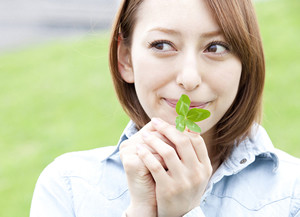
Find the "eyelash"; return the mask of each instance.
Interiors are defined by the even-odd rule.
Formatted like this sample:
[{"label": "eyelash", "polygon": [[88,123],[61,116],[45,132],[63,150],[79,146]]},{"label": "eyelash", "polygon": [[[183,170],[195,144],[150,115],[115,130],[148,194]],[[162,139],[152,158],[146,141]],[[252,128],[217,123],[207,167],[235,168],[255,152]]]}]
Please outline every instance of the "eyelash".
[{"label": "eyelash", "polygon": [[155,40],[157,41],[149,42],[148,43],[148,47],[151,48],[152,48],[159,44],[165,43],[171,46],[171,47],[175,47],[173,43],[167,40]]},{"label": "eyelash", "polygon": [[[214,45],[220,45],[224,47],[227,51],[228,52],[232,51],[231,50],[230,45],[228,43],[221,41],[213,41],[209,43],[206,47],[205,51],[209,49],[208,48]],[[223,55],[221,54],[216,54],[219,55]]]}]

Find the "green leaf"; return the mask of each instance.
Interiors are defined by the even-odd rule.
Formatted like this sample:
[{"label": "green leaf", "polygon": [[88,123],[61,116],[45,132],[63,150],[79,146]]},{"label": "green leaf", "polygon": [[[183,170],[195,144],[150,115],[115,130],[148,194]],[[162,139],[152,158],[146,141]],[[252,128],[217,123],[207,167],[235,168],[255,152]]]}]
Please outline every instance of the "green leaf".
[{"label": "green leaf", "polygon": [[184,94],[182,94],[182,95],[178,101],[176,105],[176,111],[178,115],[182,115],[182,116],[186,117],[187,113],[188,113],[191,101],[190,100],[188,96]]},{"label": "green leaf", "polygon": [[182,132],[185,130],[186,126],[186,121],[187,121],[184,116],[180,115],[176,117],[176,122],[175,120],[176,124],[176,129]]},{"label": "green leaf", "polygon": [[188,128],[189,129],[192,131],[196,132],[201,133],[201,129],[197,124],[192,121],[188,119],[187,121],[186,119],[186,125]]},{"label": "green leaf", "polygon": [[187,114],[187,119],[188,119],[194,122],[198,122],[203,120],[209,117],[210,116],[210,112],[208,110],[196,108],[193,108],[189,110]]},{"label": "green leaf", "polygon": [[187,126],[189,130],[200,133],[202,129],[194,122],[198,122],[203,120],[209,117],[210,116],[210,112],[208,110],[196,108],[189,109],[191,101],[187,95],[182,94],[176,105],[176,111],[178,114],[175,121],[176,125],[176,129],[177,129],[182,132],[184,131]]}]

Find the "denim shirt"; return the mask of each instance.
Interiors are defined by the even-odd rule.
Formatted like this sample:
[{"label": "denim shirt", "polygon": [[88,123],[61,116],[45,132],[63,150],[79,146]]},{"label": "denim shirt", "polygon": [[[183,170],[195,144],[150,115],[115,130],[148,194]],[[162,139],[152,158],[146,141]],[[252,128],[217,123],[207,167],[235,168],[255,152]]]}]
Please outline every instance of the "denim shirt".
[{"label": "denim shirt", "polygon": [[[229,158],[223,162],[211,178],[199,206],[187,213],[183,217],[231,217],[235,216],[250,217],[300,217],[300,160],[274,148],[265,130],[257,124],[253,129],[253,135],[235,147]],[[119,155],[119,144],[137,132],[134,123],[130,122],[122,135],[118,146],[113,146],[78,152],[68,153],[61,156],[44,169],[37,182],[32,201],[30,217],[118,217],[125,216],[124,212],[130,203],[130,197],[125,174]]]}]

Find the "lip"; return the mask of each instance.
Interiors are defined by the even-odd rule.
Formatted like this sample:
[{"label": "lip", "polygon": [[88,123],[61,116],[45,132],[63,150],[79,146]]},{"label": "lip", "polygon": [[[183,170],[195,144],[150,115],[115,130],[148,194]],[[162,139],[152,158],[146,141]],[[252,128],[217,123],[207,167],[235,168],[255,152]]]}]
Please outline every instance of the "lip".
[{"label": "lip", "polygon": [[[192,101],[190,105],[190,109],[193,108],[201,108],[201,109],[205,108],[208,104],[210,102],[196,102]],[[178,100],[173,99],[163,98],[166,103],[173,108],[176,108],[176,103],[177,105]]]}]

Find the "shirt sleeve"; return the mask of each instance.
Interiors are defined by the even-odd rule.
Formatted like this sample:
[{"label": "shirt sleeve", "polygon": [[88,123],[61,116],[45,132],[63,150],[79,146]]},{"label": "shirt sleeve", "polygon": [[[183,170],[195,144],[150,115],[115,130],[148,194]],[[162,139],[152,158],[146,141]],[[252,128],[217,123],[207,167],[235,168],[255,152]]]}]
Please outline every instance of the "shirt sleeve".
[{"label": "shirt sleeve", "polygon": [[189,212],[182,217],[205,217],[205,216],[201,208],[200,207],[199,205],[198,207],[196,207]]},{"label": "shirt sleeve", "polygon": [[54,161],[42,172],[38,180],[35,188],[31,205],[30,213],[30,217],[76,217],[73,210],[72,191],[71,186],[68,181],[68,177],[60,174],[58,166],[56,165]]}]

